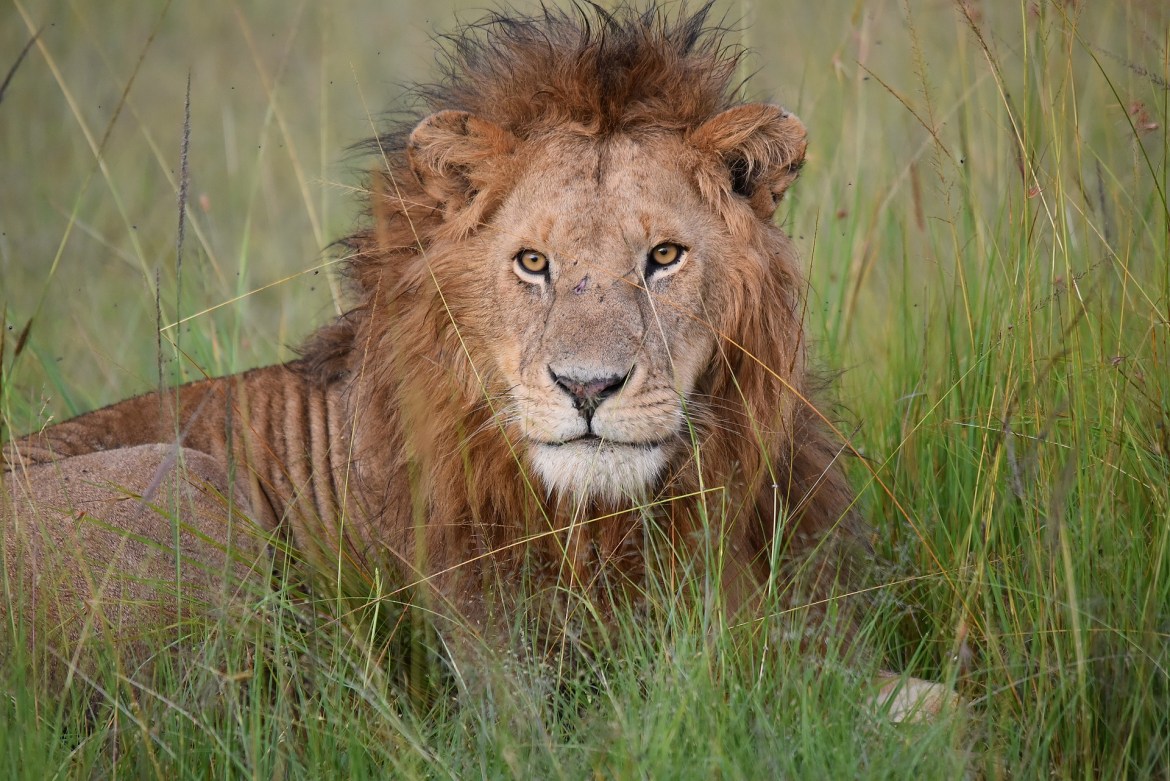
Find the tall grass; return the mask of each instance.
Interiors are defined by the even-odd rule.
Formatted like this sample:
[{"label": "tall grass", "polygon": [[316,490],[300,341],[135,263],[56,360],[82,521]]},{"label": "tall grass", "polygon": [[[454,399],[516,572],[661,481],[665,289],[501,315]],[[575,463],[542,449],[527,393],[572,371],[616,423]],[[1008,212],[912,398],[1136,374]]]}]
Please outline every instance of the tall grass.
[{"label": "tall grass", "polygon": [[[1167,204],[1170,98],[1170,10],[1161,2],[831,2],[743,7],[759,71],[749,87],[794,109],[811,129],[811,159],[781,215],[811,265],[808,318],[823,364],[840,370],[841,419],[864,458],[851,466],[883,565],[866,636],[893,668],[956,685],[970,707],[930,726],[889,725],[862,706],[877,662],[846,664],[749,647],[700,600],[655,599],[649,612],[622,616],[581,673],[554,675],[522,658],[501,661],[463,696],[405,672],[386,657],[387,615],[309,602],[296,592],[257,595],[256,620],[227,624],[137,685],[109,648],[92,684],[63,692],[29,674],[22,644],[0,667],[0,759],[7,777],[177,776],[626,777],[1163,777],[1170,773],[1170,218]],[[426,75],[431,58],[425,30],[452,26],[446,4],[365,4],[330,10],[310,4],[266,7],[111,4],[100,14],[81,3],[17,0],[0,10],[0,71],[41,31],[0,103],[0,300],[5,312],[0,428],[5,437],[159,384],[154,274],[159,273],[165,380],[219,374],[277,360],[340,305],[324,244],[350,227],[355,167],[337,151],[370,132],[366,112],[398,94],[390,84]],[[190,187],[181,301],[174,265],[185,82],[191,73]]]}]

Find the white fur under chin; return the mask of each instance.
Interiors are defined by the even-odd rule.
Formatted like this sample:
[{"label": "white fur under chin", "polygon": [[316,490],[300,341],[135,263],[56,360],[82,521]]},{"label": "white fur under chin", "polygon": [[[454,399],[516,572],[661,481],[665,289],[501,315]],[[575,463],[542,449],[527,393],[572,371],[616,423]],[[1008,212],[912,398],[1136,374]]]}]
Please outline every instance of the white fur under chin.
[{"label": "white fur under chin", "polygon": [[667,456],[662,446],[646,447],[589,442],[580,444],[570,443],[558,445],[532,444],[530,453],[535,470],[549,492],[574,497],[577,501],[594,498],[615,502],[624,499],[638,500],[644,498],[667,464]]}]

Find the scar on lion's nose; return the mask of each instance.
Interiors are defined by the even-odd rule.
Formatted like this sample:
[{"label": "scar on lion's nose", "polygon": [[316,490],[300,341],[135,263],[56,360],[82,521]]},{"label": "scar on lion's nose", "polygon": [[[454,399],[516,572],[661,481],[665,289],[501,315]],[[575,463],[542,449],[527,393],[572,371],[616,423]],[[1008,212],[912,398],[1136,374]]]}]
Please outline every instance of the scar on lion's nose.
[{"label": "scar on lion's nose", "polygon": [[579,295],[585,292],[587,288],[589,280],[588,274],[585,274],[572,290],[573,293]]}]

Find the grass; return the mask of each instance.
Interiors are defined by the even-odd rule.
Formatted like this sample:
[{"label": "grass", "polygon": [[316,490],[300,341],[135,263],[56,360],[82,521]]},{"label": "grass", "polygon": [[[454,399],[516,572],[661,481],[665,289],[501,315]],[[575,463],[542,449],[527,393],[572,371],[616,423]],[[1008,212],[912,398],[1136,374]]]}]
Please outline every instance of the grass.
[{"label": "grass", "polygon": [[[1170,220],[1167,204],[1170,13],[1159,0],[1116,3],[830,2],[776,11],[761,2],[730,7],[751,21],[741,38],[758,49],[752,88],[793,108],[811,129],[811,159],[781,215],[812,268],[808,318],[824,365],[841,369],[842,419],[865,460],[851,465],[884,567],[868,637],[896,669],[955,683],[971,703],[968,714],[927,726],[889,725],[859,706],[868,669],[740,649],[736,632],[713,623],[709,606],[664,599],[655,615],[619,620],[620,653],[558,679],[517,659],[488,676],[475,698],[404,686],[402,670],[384,660],[374,621],[314,621],[295,593],[264,595],[255,621],[213,632],[182,668],[159,669],[151,686],[131,687],[110,648],[95,683],[110,697],[56,691],[16,657],[0,665],[0,759],[6,776],[505,777],[1165,777],[1170,771]],[[164,374],[192,379],[276,361],[339,306],[325,245],[352,225],[356,162],[338,151],[370,132],[366,111],[395,99],[393,83],[426,76],[431,59],[426,30],[452,26],[445,3],[322,7],[110,3],[100,15],[81,3],[17,0],[0,10],[0,72],[7,69],[36,30],[42,33],[0,100],[0,303],[5,313],[0,433],[21,432],[157,385],[155,277],[161,282]],[[176,208],[187,74],[191,74],[190,185],[181,303],[176,303]]]}]

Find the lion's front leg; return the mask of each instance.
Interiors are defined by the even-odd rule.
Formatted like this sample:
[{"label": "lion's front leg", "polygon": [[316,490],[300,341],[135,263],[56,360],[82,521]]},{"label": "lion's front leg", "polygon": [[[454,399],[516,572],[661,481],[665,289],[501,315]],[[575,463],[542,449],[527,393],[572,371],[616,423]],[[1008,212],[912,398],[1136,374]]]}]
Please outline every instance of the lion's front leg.
[{"label": "lion's front leg", "polygon": [[170,445],[146,445],[81,455],[6,473],[0,495],[0,533],[3,543],[1,615],[8,630],[0,640],[0,649],[20,643],[47,654],[50,680],[77,663],[84,673],[96,651],[110,649],[132,670],[149,660],[154,653],[195,632],[230,606],[261,591],[271,565],[262,534],[249,521],[243,497],[233,496],[226,474],[217,462],[203,453]]}]

